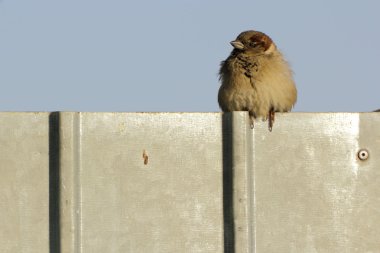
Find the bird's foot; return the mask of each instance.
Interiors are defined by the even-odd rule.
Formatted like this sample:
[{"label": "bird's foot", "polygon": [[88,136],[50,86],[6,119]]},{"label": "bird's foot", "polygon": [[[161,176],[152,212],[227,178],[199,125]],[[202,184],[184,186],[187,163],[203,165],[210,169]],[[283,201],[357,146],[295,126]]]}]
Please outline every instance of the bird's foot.
[{"label": "bird's foot", "polygon": [[250,116],[250,126],[252,130],[254,127],[254,117],[252,116]]},{"label": "bird's foot", "polygon": [[275,119],[275,112],[272,110],[271,110],[268,115],[268,128],[271,133],[273,126]]},{"label": "bird's foot", "polygon": [[254,124],[255,116],[253,113],[249,112],[250,126],[252,130],[254,128]]}]

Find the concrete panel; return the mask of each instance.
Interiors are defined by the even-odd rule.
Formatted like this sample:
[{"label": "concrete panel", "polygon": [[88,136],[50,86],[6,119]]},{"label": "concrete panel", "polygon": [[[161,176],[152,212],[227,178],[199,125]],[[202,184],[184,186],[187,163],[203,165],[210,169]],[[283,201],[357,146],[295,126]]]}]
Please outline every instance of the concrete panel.
[{"label": "concrete panel", "polygon": [[380,113],[296,113],[276,114],[276,121],[272,132],[268,131],[267,122],[257,122],[252,130],[246,112],[218,113],[65,113],[0,113],[0,252],[53,252],[57,253],[116,252],[224,252],[228,253],[275,252],[380,252],[380,193],[379,189]]},{"label": "concrete panel", "polygon": [[49,135],[49,113],[0,113],[0,230],[0,252],[35,253],[49,252]]},{"label": "concrete panel", "polygon": [[[380,252],[380,193],[379,187],[380,177],[379,163],[380,151],[380,115],[375,113],[357,114],[359,113],[277,114],[273,131],[269,133],[266,122],[257,124],[253,130],[249,129],[249,121],[247,115],[238,113],[234,119],[234,125],[243,124],[246,132],[247,139],[235,139],[234,146],[245,146],[243,157],[247,150],[252,150],[249,159],[241,158],[243,162],[242,168],[249,168],[250,173],[245,176],[250,182],[246,188],[248,192],[236,194],[235,201],[247,196],[248,212],[250,216],[245,219],[251,226],[239,233],[248,233],[250,238],[246,242],[250,252],[264,253],[277,252]],[[361,148],[369,151],[369,159],[361,161],[358,157],[358,152]],[[233,136],[240,136],[243,134],[234,132]]]},{"label": "concrete panel", "polygon": [[67,145],[61,144],[61,158],[62,164],[61,171],[62,189],[61,202],[63,214],[62,221],[61,237],[65,238],[62,248],[73,242],[64,252],[87,252],[91,253],[102,252],[213,252],[223,252],[223,183],[221,114],[187,113],[79,113],[73,114],[63,113],[60,118],[61,126],[66,129],[61,132],[63,142],[68,139]]}]

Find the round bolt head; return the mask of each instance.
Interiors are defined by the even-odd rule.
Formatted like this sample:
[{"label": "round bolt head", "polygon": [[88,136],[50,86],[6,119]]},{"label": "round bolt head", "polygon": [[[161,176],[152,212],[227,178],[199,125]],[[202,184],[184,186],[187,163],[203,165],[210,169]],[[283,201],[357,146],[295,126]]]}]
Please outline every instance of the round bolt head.
[{"label": "round bolt head", "polygon": [[368,150],[364,149],[360,149],[358,152],[358,158],[363,161],[368,159],[369,158],[369,154]]}]

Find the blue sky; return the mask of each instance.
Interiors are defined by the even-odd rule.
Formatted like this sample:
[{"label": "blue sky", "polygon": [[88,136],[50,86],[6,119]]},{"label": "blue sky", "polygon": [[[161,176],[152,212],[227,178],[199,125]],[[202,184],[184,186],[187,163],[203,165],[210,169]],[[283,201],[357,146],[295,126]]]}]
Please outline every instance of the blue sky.
[{"label": "blue sky", "polygon": [[292,65],[298,89],[298,100],[294,111],[366,111],[380,108],[380,47],[380,1],[372,0],[357,1],[327,0],[311,1],[294,0],[286,1],[215,1],[185,0],[181,1],[75,0],[56,1],[52,0],[0,0],[0,111],[157,111],[214,112],[219,110],[216,98],[219,84],[217,75],[220,61],[224,60],[231,50],[230,42],[242,31],[252,29],[262,31],[270,35]]}]

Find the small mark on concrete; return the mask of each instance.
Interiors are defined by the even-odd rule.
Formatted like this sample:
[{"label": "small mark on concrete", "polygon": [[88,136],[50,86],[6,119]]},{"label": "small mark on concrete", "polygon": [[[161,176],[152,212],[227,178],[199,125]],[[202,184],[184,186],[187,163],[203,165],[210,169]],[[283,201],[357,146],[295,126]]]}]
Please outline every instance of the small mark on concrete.
[{"label": "small mark on concrete", "polygon": [[147,165],[148,163],[148,156],[146,151],[144,148],[143,153],[143,155],[142,156],[144,160],[144,165]]}]

